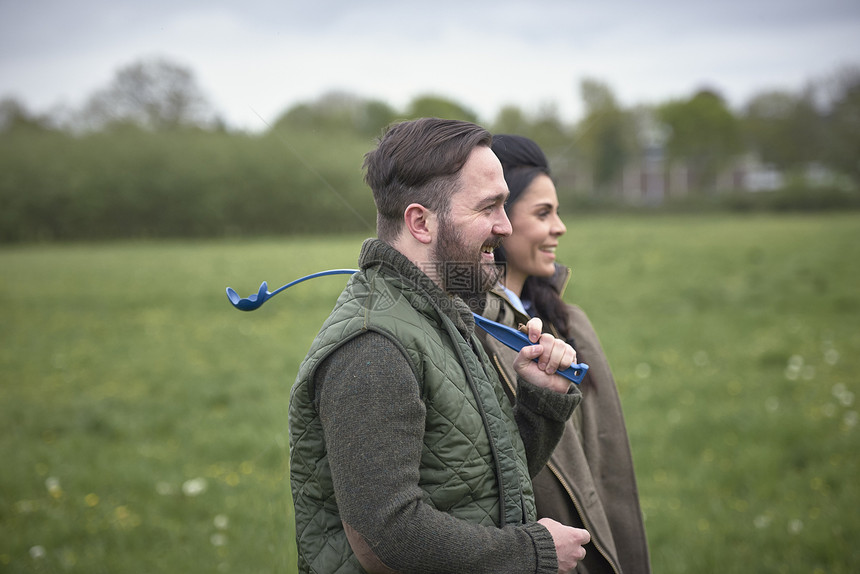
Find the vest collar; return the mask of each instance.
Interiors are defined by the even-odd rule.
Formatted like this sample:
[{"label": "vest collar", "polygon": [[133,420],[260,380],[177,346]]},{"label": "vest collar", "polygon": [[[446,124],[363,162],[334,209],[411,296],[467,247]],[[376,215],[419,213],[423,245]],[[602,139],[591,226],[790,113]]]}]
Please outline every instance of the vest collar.
[{"label": "vest collar", "polygon": [[449,318],[463,335],[466,340],[470,339],[475,327],[474,319],[468,305],[458,296],[449,294],[444,291],[428,276],[410,260],[395,248],[378,239],[370,238],[365,240],[362,246],[358,261],[360,268],[364,271],[376,267],[387,274],[396,276],[406,283],[414,287],[416,291],[424,295],[431,305]]}]

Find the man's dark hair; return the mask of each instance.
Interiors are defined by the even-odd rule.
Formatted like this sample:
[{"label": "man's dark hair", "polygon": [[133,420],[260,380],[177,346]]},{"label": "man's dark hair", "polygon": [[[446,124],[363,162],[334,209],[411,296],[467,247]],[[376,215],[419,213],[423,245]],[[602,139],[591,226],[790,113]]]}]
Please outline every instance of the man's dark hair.
[{"label": "man's dark hair", "polygon": [[410,203],[417,203],[444,216],[453,193],[459,189],[459,173],[475,147],[492,145],[492,136],[487,130],[470,122],[432,118],[423,118],[391,125],[385,132],[374,150],[366,154],[364,162],[365,181],[372,190],[377,210],[377,235],[380,240],[390,243],[398,237],[402,228],[405,209]]}]

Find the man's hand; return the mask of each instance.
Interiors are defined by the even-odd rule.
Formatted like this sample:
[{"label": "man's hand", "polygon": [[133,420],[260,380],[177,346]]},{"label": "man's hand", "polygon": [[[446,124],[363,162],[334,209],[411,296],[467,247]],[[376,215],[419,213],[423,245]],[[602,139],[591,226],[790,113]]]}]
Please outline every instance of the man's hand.
[{"label": "man's hand", "polygon": [[548,518],[542,518],[538,522],[548,529],[551,535],[556,548],[559,574],[567,574],[574,571],[578,562],[584,558],[586,553],[584,546],[590,542],[590,534],[585,530],[566,526]]},{"label": "man's hand", "polygon": [[566,393],[570,387],[570,381],[554,373],[559,370],[563,370],[576,362],[576,352],[569,344],[546,333],[542,333],[542,321],[538,318],[531,318],[526,325],[529,340],[534,344],[523,347],[514,362],[514,368],[518,375],[535,386],[543,387],[557,392]]}]

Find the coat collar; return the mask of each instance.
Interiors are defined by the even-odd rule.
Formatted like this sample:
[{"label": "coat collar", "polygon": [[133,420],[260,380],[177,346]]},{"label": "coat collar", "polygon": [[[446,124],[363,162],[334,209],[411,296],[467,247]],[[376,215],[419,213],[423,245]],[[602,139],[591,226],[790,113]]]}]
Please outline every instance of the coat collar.
[{"label": "coat collar", "polygon": [[549,282],[562,298],[569,283],[572,273],[571,268],[556,263],[554,273]]}]

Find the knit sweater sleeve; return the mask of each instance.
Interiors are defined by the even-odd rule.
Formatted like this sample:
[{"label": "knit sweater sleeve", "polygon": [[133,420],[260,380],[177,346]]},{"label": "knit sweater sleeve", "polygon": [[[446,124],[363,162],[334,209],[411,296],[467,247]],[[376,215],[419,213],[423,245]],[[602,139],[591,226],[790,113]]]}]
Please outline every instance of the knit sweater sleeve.
[{"label": "knit sweater sleeve", "polygon": [[404,573],[525,573],[554,574],[558,571],[555,547],[549,532],[538,523],[498,528],[482,526],[458,519],[427,504],[418,482],[426,411],[420,395],[418,383],[408,361],[392,341],[380,334],[367,332],[344,344],[321,364],[315,377],[316,393],[339,512],[344,523],[361,537],[376,558],[388,568],[381,571]]}]

